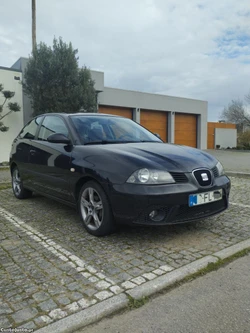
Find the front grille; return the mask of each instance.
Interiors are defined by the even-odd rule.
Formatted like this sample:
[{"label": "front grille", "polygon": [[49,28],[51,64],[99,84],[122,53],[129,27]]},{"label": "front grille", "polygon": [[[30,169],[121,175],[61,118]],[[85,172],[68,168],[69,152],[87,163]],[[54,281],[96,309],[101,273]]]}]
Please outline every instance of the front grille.
[{"label": "front grille", "polygon": [[200,170],[195,170],[193,173],[200,186],[207,186],[211,185],[212,180],[211,173],[209,170],[205,169],[198,169]]},{"label": "front grille", "polygon": [[219,177],[219,173],[217,168],[216,165],[213,169],[212,167],[212,171],[214,178],[215,178]]},{"label": "front grille", "polygon": [[174,179],[176,183],[184,183],[188,182],[188,180],[187,176],[183,173],[172,172],[170,173]]}]

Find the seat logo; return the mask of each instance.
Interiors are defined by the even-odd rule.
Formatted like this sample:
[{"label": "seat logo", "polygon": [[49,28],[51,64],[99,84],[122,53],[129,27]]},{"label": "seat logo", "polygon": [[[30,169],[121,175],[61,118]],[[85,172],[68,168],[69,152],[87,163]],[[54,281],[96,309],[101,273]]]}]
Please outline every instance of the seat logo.
[{"label": "seat logo", "polygon": [[202,173],[201,176],[203,182],[204,180],[204,182],[209,180],[208,175],[207,173]]}]

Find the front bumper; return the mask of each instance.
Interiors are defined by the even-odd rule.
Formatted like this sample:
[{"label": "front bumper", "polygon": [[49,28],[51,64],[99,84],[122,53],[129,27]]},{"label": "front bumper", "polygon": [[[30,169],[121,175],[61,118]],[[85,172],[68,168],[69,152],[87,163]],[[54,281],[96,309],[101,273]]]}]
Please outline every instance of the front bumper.
[{"label": "front bumper", "polygon": [[[231,184],[228,176],[222,176],[213,180],[212,186],[206,187],[201,187],[197,184],[193,183],[161,185],[140,185],[132,184],[114,185],[109,189],[111,204],[115,220],[119,223],[146,225],[160,225],[175,224],[198,220],[217,214],[228,208],[228,203]],[[216,190],[223,189],[223,196],[221,200],[191,207],[188,204],[189,195]],[[161,212],[164,217],[161,221],[153,221],[149,215],[154,210]]]}]

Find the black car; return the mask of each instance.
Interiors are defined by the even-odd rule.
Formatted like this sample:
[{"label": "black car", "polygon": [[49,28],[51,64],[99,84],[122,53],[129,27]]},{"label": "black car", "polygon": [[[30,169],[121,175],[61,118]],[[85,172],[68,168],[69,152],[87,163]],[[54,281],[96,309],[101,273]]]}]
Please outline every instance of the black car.
[{"label": "black car", "polygon": [[210,155],[197,149],[178,145],[164,143],[161,139],[132,120],[117,116],[87,113],[67,114],[54,114],[50,113],[38,116],[29,122],[22,130],[13,143],[10,158],[10,166],[14,195],[19,199],[30,197],[35,192],[78,208],[84,226],[89,233],[98,236],[107,235],[114,230],[116,223],[124,223],[138,225],[163,225],[187,222],[201,219],[221,212],[227,208],[230,189],[230,180],[224,173],[221,163]]}]

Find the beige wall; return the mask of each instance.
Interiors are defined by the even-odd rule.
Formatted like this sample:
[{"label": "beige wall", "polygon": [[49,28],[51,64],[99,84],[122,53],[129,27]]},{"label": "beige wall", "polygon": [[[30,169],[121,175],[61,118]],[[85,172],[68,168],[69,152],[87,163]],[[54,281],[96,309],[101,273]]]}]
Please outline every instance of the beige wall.
[{"label": "beige wall", "polygon": [[[22,87],[21,82],[22,78],[22,74],[21,72],[0,68],[0,83],[4,85],[4,90],[9,90],[15,92],[15,96],[9,101],[13,102],[17,102],[21,107],[21,112],[13,112],[9,115],[3,120],[5,126],[9,126],[9,130],[6,132],[0,132],[0,163],[4,161],[8,161],[12,142],[19,132],[23,126],[23,106]],[[8,100],[4,107],[4,111],[0,114],[3,115],[9,110],[7,106]],[[3,100],[4,102],[4,97],[0,93],[0,103],[2,106]],[[14,78],[15,76],[20,77],[20,80],[15,80]]]}]

